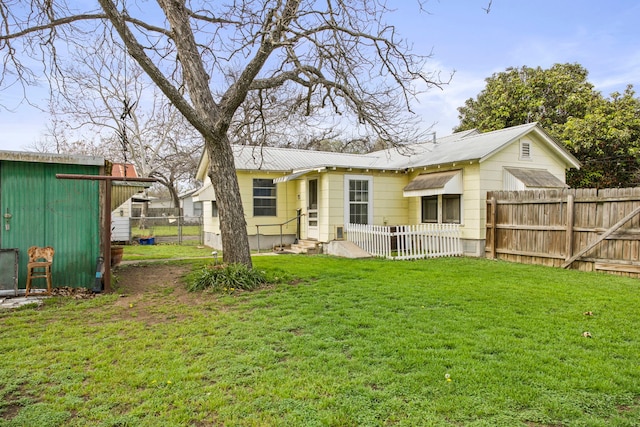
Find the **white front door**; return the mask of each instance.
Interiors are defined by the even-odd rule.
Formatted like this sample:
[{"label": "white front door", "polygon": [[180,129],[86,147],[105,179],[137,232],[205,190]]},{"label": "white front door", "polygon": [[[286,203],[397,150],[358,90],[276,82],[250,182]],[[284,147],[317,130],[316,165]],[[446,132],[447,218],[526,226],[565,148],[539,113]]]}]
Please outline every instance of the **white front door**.
[{"label": "white front door", "polygon": [[318,179],[314,178],[307,181],[307,199],[308,203],[307,210],[307,239],[319,239],[318,214]]}]

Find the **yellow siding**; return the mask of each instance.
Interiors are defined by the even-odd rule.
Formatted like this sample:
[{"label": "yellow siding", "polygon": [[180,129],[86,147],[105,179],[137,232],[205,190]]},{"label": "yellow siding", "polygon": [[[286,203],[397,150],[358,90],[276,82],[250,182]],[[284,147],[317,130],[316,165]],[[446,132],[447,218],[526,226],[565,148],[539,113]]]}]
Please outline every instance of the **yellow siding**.
[{"label": "yellow siding", "polygon": [[[483,220],[485,213],[484,201],[480,187],[480,166],[477,162],[473,163],[468,162],[464,165],[452,165],[446,168],[428,168],[413,172],[409,176],[407,183],[420,174],[428,173],[443,172],[462,169],[462,174],[464,194],[462,196],[461,230],[463,239],[476,239],[483,238],[485,224]],[[409,197],[407,205],[408,213],[407,224],[421,224],[421,197]]]},{"label": "yellow siding", "polygon": [[374,198],[373,202],[374,212],[374,225],[403,225],[408,223],[409,217],[408,212],[409,204],[407,198],[403,197],[403,188],[407,185],[408,181],[406,174],[384,173],[374,176]]},{"label": "yellow siding", "polygon": [[[498,191],[503,190],[503,174],[504,167],[513,167],[543,169],[547,170],[563,182],[566,182],[565,169],[565,165],[561,162],[557,160],[557,155],[549,149],[547,145],[540,142],[538,139],[531,136],[526,137],[515,141],[482,163],[481,183],[485,193],[488,191]],[[531,143],[531,160],[520,160],[520,141],[526,141]]]},{"label": "yellow siding", "polygon": [[320,186],[320,205],[322,209],[320,219],[320,230],[319,241],[329,241],[335,239],[336,226],[344,226],[344,173],[334,172],[323,174]]},{"label": "yellow siding", "polygon": [[[238,180],[245,217],[247,224],[247,233],[251,235],[257,232],[257,225],[265,226],[260,228],[260,233],[266,235],[278,235],[280,232],[280,227],[272,224],[282,224],[295,217],[298,206],[297,198],[296,181],[290,181],[276,184],[276,216],[253,216],[253,179],[274,179],[282,175],[271,173],[252,172],[238,171]],[[296,221],[293,221],[283,226],[282,231],[286,234],[294,234],[296,231]]]},{"label": "yellow siding", "polygon": [[[521,139],[515,141],[494,155],[482,162],[479,182],[482,189],[479,193],[479,203],[480,213],[479,224],[481,225],[479,237],[484,239],[486,234],[486,193],[489,191],[499,191],[504,189],[503,185],[504,175],[504,167],[513,167],[543,169],[547,170],[563,182],[566,182],[566,177],[565,166],[563,162],[558,160],[556,153],[550,150],[547,144],[543,143],[536,137],[530,134]],[[522,140],[531,144],[531,158],[526,160],[520,159],[520,146]]]},{"label": "yellow siding", "polygon": [[480,163],[474,163],[465,166],[463,172],[463,184],[464,192],[463,196],[462,237],[464,239],[480,239],[484,238],[485,232],[485,223],[483,218],[486,216],[485,207],[485,202],[486,196],[483,196],[483,189],[481,189],[480,176]]}]

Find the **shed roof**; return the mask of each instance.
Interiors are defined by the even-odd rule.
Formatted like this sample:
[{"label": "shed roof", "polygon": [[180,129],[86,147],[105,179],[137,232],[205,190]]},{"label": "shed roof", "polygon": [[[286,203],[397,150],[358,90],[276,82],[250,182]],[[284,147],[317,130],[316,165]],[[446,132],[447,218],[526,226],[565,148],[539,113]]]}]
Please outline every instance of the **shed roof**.
[{"label": "shed roof", "polygon": [[68,164],[83,165],[104,166],[106,160],[102,157],[94,156],[87,156],[63,154],[30,152],[12,151],[0,151],[0,160],[7,161],[14,161],[38,163],[47,163]]},{"label": "shed roof", "polygon": [[403,190],[404,197],[429,196],[440,194],[463,194],[462,169],[448,171],[427,173],[421,174],[414,178]]},{"label": "shed roof", "polygon": [[134,164],[126,163],[113,163],[112,167],[111,176],[118,177],[124,177],[131,178],[138,177],[137,171]]}]

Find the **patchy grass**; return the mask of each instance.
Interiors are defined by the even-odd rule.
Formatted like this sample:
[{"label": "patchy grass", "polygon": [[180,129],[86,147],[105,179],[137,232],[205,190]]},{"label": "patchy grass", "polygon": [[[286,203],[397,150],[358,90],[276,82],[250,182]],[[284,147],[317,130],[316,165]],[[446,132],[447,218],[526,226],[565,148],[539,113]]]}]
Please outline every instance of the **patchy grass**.
[{"label": "patchy grass", "polygon": [[[202,425],[249,426],[448,426],[635,426],[640,418],[640,355],[639,281],[626,278],[474,259],[455,258],[410,262],[335,259],[326,257],[282,256],[254,258],[255,266],[273,277],[295,276],[297,280],[256,291],[225,295],[190,293],[168,276],[188,271],[189,264],[164,264],[122,268],[120,274],[123,297],[108,294],[88,301],[58,300],[36,309],[0,313],[0,426],[41,425],[165,426]],[[147,278],[145,286],[134,287],[134,277]]]},{"label": "patchy grass", "polygon": [[[176,244],[137,245],[124,245],[124,251],[123,260],[128,261],[150,260],[163,259],[176,259],[200,257],[207,257],[213,259],[212,253],[212,249],[198,244],[195,242],[192,244],[184,244],[180,245]],[[219,260],[223,256],[220,251]],[[184,243],[193,243],[185,241]]]},{"label": "patchy grass", "polygon": [[[178,229],[177,225],[152,225],[147,228],[141,229],[137,227],[132,227],[131,232],[133,237],[146,237],[155,236],[159,237],[176,236],[178,235]],[[199,236],[202,231],[202,227],[197,225],[182,225],[182,236]]]}]

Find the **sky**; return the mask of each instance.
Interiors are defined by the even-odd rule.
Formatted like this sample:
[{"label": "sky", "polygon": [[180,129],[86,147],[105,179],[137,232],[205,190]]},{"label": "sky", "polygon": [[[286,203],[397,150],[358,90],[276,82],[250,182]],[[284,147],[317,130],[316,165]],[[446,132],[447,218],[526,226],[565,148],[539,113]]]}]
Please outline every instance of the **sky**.
[{"label": "sky", "polygon": [[[417,0],[389,0],[388,4],[401,4],[395,12],[388,16],[388,22],[397,26],[398,33],[411,42],[413,53],[433,55],[427,64],[427,71],[439,71],[444,79],[454,72],[451,82],[440,89],[434,88],[421,95],[413,110],[421,119],[423,129],[430,129],[441,136],[450,134],[459,121],[457,108],[463,105],[466,99],[476,97],[485,86],[485,79],[510,67],[526,66],[548,68],[557,63],[579,63],[590,72],[588,79],[603,95],[608,96],[615,91],[622,92],[629,83],[640,92],[640,2],[635,0],[429,0],[423,3],[427,13],[418,11]],[[0,88],[0,120],[0,150],[24,151],[31,144],[45,138],[48,116],[20,101],[21,93],[14,88]],[[28,94],[31,101],[46,107],[46,88],[32,88]]]}]

